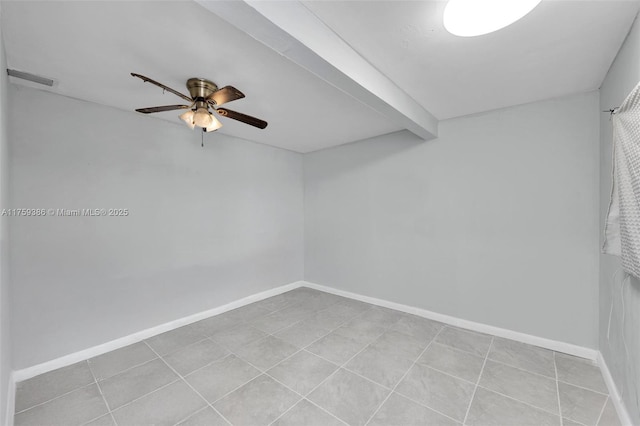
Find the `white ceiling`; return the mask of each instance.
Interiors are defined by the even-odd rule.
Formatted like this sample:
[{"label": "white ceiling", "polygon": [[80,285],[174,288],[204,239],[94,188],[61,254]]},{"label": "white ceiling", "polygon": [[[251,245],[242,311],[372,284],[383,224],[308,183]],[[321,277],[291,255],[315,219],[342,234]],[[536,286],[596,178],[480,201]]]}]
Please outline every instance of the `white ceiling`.
[{"label": "white ceiling", "polygon": [[[140,107],[181,103],[181,99],[130,76],[130,71],[144,74],[186,94],[184,84],[189,77],[206,77],[221,85],[233,85],[245,93],[247,98],[228,104],[229,108],[268,120],[269,126],[264,131],[230,120],[223,119],[223,133],[300,152],[308,152],[402,129],[402,125],[333,86],[194,2],[147,1],[143,2],[23,1],[2,1],[2,28],[9,67],[56,79],[53,92],[131,111]],[[342,1],[303,2],[309,9],[365,59],[439,120],[598,88],[633,21],[640,4],[637,0],[546,0],[522,20],[498,32],[475,38],[459,38],[445,32],[442,23],[443,1]],[[180,124],[177,111],[153,115]],[[276,6],[286,8],[289,2],[281,0]]]},{"label": "white ceiling", "polygon": [[445,1],[305,1],[304,4],[362,55],[440,120],[529,102],[598,89],[631,26],[640,6],[636,0],[543,0],[541,4],[521,20],[497,32],[478,37],[463,38],[449,34],[444,28],[442,20]]},{"label": "white ceiling", "polygon": [[[2,28],[9,67],[56,79],[58,84],[49,90],[61,94],[127,110],[143,107],[184,103],[181,99],[170,93],[163,94],[161,89],[130,76],[131,71],[142,74],[188,95],[185,84],[189,77],[206,77],[221,85],[233,85],[245,93],[246,98],[224,105],[231,109],[261,118],[270,123],[264,131],[232,120],[221,118],[224,126],[219,132],[300,152],[307,152],[402,129],[370,108],[302,69],[193,2],[146,1],[140,2],[47,1],[2,1]],[[184,125],[178,118],[180,110],[150,115]]]}]

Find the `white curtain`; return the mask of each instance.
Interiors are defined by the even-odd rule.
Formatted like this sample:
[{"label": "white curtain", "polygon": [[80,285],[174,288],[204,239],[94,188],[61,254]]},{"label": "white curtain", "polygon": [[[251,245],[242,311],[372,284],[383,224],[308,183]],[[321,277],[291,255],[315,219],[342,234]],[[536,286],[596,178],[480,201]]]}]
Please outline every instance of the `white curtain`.
[{"label": "white curtain", "polygon": [[638,84],[612,116],[613,124],[613,183],[610,202],[605,227],[605,241],[602,249],[603,253],[621,256],[623,269],[636,277],[640,278],[640,84]]}]

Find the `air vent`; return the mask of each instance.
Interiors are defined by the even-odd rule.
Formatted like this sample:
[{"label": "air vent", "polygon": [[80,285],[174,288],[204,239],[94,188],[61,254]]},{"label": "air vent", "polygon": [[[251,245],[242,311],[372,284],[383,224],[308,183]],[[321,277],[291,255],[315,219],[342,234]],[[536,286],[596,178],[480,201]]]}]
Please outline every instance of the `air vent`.
[{"label": "air vent", "polygon": [[53,86],[54,80],[36,75],[30,73],[9,69],[7,69],[7,74],[10,76],[22,79],[36,83],[48,86]]}]

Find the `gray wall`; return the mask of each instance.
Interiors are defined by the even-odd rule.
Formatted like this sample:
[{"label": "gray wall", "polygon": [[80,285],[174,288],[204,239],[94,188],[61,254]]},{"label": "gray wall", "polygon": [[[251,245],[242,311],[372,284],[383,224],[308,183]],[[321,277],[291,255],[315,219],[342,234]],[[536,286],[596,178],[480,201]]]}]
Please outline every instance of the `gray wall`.
[{"label": "gray wall", "polygon": [[305,155],[305,280],[516,331],[597,349],[598,297],[598,92],[556,99],[440,122],[439,139],[424,143],[405,133],[397,133]]},{"label": "gray wall", "polygon": [[[122,111],[11,84],[11,176],[12,206],[24,208],[129,208],[129,217],[36,217],[12,219],[12,275],[14,311],[15,369],[20,369],[99,344],[151,327],[231,302],[245,296],[300,280],[303,276],[303,195],[302,158],[299,154],[214,133],[206,136],[205,148],[200,148],[200,133],[188,129],[176,118],[175,124],[132,112]],[[34,108],[38,111],[37,125],[32,124]]]},{"label": "gray wall", "polygon": [[[12,370],[11,353],[10,305],[9,292],[10,292],[8,246],[8,218],[0,215],[0,425],[5,421],[7,410],[7,395],[10,375]],[[9,173],[7,124],[8,106],[8,78],[5,71],[6,67],[6,60],[2,35],[2,30],[0,27],[0,210],[8,207],[8,179]]]},{"label": "gray wall", "polygon": [[[622,273],[619,258],[607,255],[600,255],[600,348],[635,425],[640,423],[640,334],[637,329],[640,322],[640,281]],[[601,88],[601,100],[600,109],[604,110],[620,105],[629,93],[640,81],[640,24],[637,20],[605,79]],[[612,124],[608,114],[603,113],[600,120],[601,132],[600,202],[601,226],[601,236],[607,211],[611,188],[612,156]]]}]

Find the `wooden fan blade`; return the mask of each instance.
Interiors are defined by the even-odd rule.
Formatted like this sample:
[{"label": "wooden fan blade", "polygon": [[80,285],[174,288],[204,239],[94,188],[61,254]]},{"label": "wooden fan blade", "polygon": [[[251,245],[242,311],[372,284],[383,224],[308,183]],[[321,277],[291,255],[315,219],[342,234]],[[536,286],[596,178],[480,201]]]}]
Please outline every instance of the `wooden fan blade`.
[{"label": "wooden fan blade", "polygon": [[268,124],[267,122],[257,118],[241,113],[223,108],[217,108],[217,113],[224,117],[227,117],[232,119],[237,120],[255,127],[262,129],[266,128]]},{"label": "wooden fan blade", "polygon": [[213,101],[216,106],[220,106],[228,102],[244,98],[246,96],[237,89],[232,86],[226,86],[214,92],[208,97],[207,101]]},{"label": "wooden fan blade", "polygon": [[146,114],[153,113],[183,109],[187,109],[191,107],[188,105],[168,105],[166,106],[160,106],[144,108],[136,109],[136,111],[142,113]]},{"label": "wooden fan blade", "polygon": [[176,95],[189,102],[193,102],[193,100],[189,97],[154,80],[142,75],[134,73],[131,73],[132,76],[142,79],[144,82],[148,82],[153,84],[161,88],[166,91],[170,92]]}]

